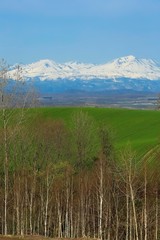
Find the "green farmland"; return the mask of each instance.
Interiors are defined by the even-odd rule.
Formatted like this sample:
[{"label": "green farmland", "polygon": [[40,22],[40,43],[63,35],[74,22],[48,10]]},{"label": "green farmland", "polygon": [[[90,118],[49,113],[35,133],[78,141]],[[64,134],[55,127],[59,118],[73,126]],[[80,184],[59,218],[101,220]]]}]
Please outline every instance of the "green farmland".
[{"label": "green farmland", "polygon": [[136,150],[140,153],[149,151],[151,148],[159,143],[160,133],[160,111],[142,110],[116,109],[98,108],[89,108],[57,107],[54,108],[43,108],[31,109],[31,114],[35,117],[43,120],[48,119],[60,120],[64,120],[65,123],[71,127],[71,120],[73,115],[77,112],[81,110],[88,113],[89,116],[94,120],[95,124],[105,124],[109,126],[113,130],[114,142],[118,148],[125,147],[125,145],[130,144],[132,148]]}]

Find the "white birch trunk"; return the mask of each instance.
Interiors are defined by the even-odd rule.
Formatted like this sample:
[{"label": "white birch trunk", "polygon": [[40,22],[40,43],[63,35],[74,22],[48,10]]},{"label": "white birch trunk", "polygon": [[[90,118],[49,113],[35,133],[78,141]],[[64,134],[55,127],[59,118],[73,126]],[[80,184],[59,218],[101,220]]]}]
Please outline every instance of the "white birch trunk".
[{"label": "white birch trunk", "polygon": [[103,209],[103,162],[101,161],[103,161],[101,158],[100,163],[100,178],[99,193],[99,238],[102,240],[102,225]]},{"label": "white birch trunk", "polygon": [[[5,187],[4,185],[5,190],[4,197],[4,235],[7,235],[7,216],[8,200],[8,166],[9,162],[8,157],[8,151],[7,134],[7,127],[6,114],[6,110],[4,107],[3,112],[3,125],[4,141],[4,183]],[[3,99],[3,96],[2,97]]]},{"label": "white birch trunk", "polygon": [[129,195],[128,190],[128,185],[125,187],[127,188],[126,195],[126,240],[129,240],[129,198],[128,193]]},{"label": "white birch trunk", "polygon": [[138,234],[138,230],[137,217],[136,213],[135,200],[134,193],[130,177],[129,176],[129,181],[130,191],[131,199],[133,211],[134,222],[135,228],[135,232],[136,240],[139,240]]},{"label": "white birch trunk", "polygon": [[156,204],[155,202],[156,207],[155,220],[155,226],[156,224],[155,229],[155,240],[158,240],[158,229],[159,231],[158,226],[159,222],[158,221],[159,212],[158,199],[158,189],[156,189]]},{"label": "white birch trunk", "polygon": [[47,237],[47,230],[48,216],[48,210],[49,196],[49,174],[47,170],[46,183],[46,197],[45,212],[44,227],[45,227],[44,231],[45,233],[45,237]]},{"label": "white birch trunk", "polygon": [[146,170],[147,172],[146,168],[146,164],[145,162],[145,167],[144,172],[145,170],[144,175],[145,173],[144,180],[144,240],[147,240],[147,235],[148,231],[147,227],[148,229],[147,222],[147,174]]}]

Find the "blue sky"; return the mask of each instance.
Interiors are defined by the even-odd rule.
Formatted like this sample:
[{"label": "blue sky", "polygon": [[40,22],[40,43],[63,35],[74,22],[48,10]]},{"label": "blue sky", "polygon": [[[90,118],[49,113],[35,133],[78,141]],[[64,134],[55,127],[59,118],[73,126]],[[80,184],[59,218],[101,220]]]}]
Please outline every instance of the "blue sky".
[{"label": "blue sky", "polygon": [[0,0],[0,58],[5,58],[10,64],[17,63],[28,63],[36,61],[40,59],[52,59],[58,62],[63,62],[72,60],[77,61],[97,63],[104,63],[120,56],[133,55],[144,58],[151,58],[160,61],[160,0]]}]

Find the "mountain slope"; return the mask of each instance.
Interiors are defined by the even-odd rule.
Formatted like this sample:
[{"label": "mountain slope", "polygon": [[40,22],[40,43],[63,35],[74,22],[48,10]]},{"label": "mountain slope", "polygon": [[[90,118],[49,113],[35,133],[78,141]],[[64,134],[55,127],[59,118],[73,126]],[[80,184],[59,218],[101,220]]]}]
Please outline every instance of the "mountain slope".
[{"label": "mountain slope", "polygon": [[[42,81],[45,80],[49,80],[66,79],[71,80],[80,79],[84,80],[103,79],[113,79],[113,81],[117,81],[115,79],[123,78],[138,79],[156,80],[160,80],[160,65],[154,61],[150,59],[138,59],[133,56],[127,56],[125,57],[119,58],[105,64],[98,65],[73,62],[69,62],[62,64],[57,63],[51,60],[41,60],[37,62],[30,64],[26,65],[22,65],[23,72],[23,76],[25,79],[38,78]],[[14,78],[14,69],[10,73],[11,78]]]},{"label": "mountain slope", "polygon": [[[133,91],[156,92],[160,92],[160,65],[154,61],[150,59],[138,59],[133,56],[128,56],[119,58],[105,64],[97,65],[91,64],[87,64],[75,62],[69,62],[62,64],[57,63],[51,60],[41,60],[37,62],[31,64],[25,65],[21,65],[22,69],[22,77],[26,82],[25,86],[32,84],[33,87],[41,94],[50,94],[54,93],[75,92],[81,91],[82,92],[98,92],[114,90],[118,91],[129,90]],[[15,71],[12,66],[9,73],[11,79],[12,85],[14,81]]]}]

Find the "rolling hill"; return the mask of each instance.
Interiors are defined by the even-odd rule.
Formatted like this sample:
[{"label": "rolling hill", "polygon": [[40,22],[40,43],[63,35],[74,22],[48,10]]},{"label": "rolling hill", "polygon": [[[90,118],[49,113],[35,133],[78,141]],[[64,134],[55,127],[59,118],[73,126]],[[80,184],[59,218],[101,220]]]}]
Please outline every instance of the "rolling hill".
[{"label": "rolling hill", "polygon": [[32,115],[35,117],[44,121],[47,119],[57,120],[58,119],[64,120],[66,124],[70,127],[72,127],[72,116],[77,112],[81,110],[88,113],[88,115],[92,117],[96,124],[105,124],[110,127],[113,131],[114,140],[116,145],[119,149],[124,148],[128,144],[140,154],[149,151],[153,147],[159,143],[160,133],[160,111],[144,110],[130,110],[126,109],[100,108],[90,108],[68,107],[57,107],[53,108],[44,108],[30,109]]}]

